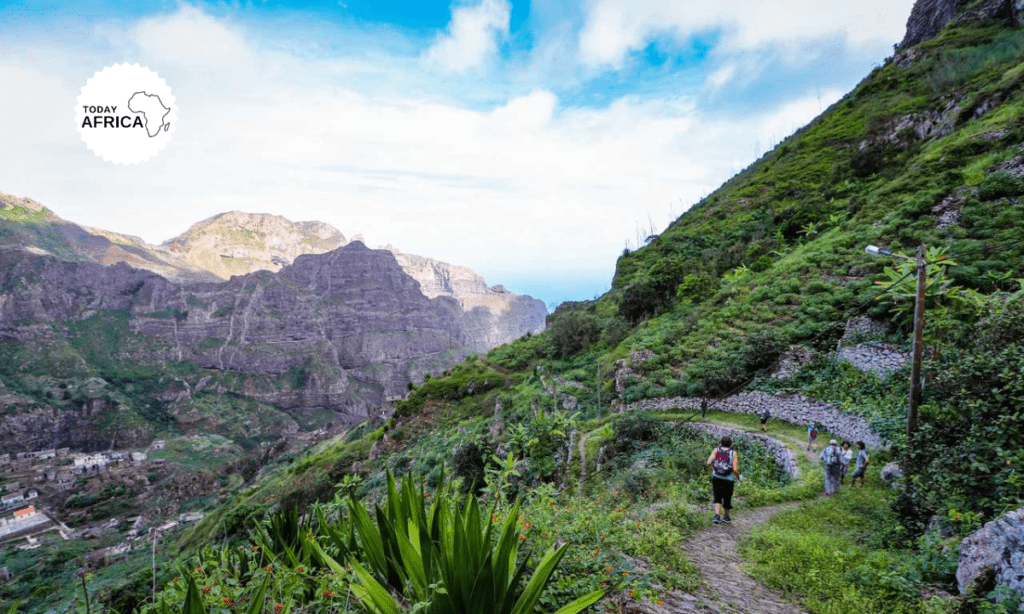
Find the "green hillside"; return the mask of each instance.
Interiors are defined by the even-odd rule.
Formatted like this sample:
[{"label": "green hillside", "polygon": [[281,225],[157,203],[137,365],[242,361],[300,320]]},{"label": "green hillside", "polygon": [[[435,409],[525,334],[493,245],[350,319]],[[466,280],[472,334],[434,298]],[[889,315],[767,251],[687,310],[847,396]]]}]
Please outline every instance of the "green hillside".
[{"label": "green hillside", "polygon": [[[489,577],[510,578],[497,559],[525,564],[522,577],[487,585],[504,595],[535,593],[541,612],[601,593],[595,612],[652,611],[688,592],[713,611],[759,611],[709,590],[694,543],[712,534],[707,457],[721,427],[736,433],[744,483],[737,487],[737,547],[757,585],[805,612],[1019,612],[1020,596],[995,601],[990,586],[959,596],[955,574],[959,542],[986,522],[1024,503],[1024,167],[1024,30],[987,20],[955,23],[931,40],[898,52],[835,105],[618,262],[610,292],[596,300],[560,305],[544,334],[524,337],[415,385],[385,423],[363,425],[311,449],[278,457],[199,523],[163,545],[162,556],[181,565],[157,570],[158,600],[174,611],[376,612],[457,611],[454,595],[476,597],[481,613],[494,603],[474,592],[473,580],[443,572],[442,560],[478,561]],[[822,468],[804,446],[807,425],[771,420],[768,436],[796,458],[797,473],[781,468],[752,415],[720,411],[737,393],[798,394],[862,419],[888,444],[872,449],[866,488],[821,499]],[[851,318],[869,316],[878,332],[869,340],[900,351],[909,348],[913,292],[911,254],[928,245],[925,386],[919,429],[906,437],[907,366],[881,377],[834,358]],[[96,599],[129,612],[150,598],[149,570],[122,579],[94,578]],[[789,376],[769,377],[788,354],[811,357]],[[906,475],[892,488],[879,475],[887,461],[897,461]],[[864,252],[869,243],[892,250],[897,257],[873,257]],[[664,398],[658,411],[633,410],[629,404]],[[545,583],[525,580],[555,560]],[[415,477],[398,492],[389,474]],[[711,405],[706,415],[692,409],[702,397]]]}]

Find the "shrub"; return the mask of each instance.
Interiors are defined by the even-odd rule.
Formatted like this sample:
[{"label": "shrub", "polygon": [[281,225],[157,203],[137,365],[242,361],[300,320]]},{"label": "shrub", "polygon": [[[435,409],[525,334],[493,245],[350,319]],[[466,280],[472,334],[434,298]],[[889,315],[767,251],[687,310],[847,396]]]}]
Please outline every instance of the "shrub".
[{"label": "shrub", "polygon": [[870,142],[852,153],[850,157],[850,164],[851,172],[857,177],[866,178],[878,173],[885,168],[887,159],[892,152],[893,147],[889,142],[883,140]]},{"label": "shrub", "polygon": [[999,171],[988,176],[981,184],[978,189],[978,195],[980,199],[984,201],[1007,197],[1012,197],[1024,194],[1024,180],[1015,177],[1011,174],[1005,171]]},{"label": "shrub", "polygon": [[485,485],[485,470],[486,464],[485,457],[490,452],[473,442],[468,442],[458,447],[452,457],[451,463],[453,475],[462,479],[462,488],[464,493],[472,490],[478,494]]},{"label": "shrub", "polygon": [[585,350],[600,337],[600,328],[594,317],[586,313],[572,312],[561,315],[554,320],[548,328],[549,336],[556,357],[564,358]]},{"label": "shrub", "polygon": [[646,412],[634,412],[618,416],[613,423],[613,430],[615,434],[615,441],[614,446],[617,453],[629,453],[641,448],[646,444],[657,440],[658,435],[661,425],[652,415]]}]

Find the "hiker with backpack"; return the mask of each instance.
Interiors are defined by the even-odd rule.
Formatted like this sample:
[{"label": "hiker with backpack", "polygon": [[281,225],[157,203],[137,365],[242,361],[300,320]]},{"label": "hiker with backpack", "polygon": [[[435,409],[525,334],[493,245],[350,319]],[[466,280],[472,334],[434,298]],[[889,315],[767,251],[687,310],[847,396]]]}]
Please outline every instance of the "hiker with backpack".
[{"label": "hiker with backpack", "polygon": [[767,421],[771,418],[771,414],[769,409],[766,405],[760,415],[760,424],[762,432],[766,432],[766,427]]},{"label": "hiker with backpack", "polygon": [[721,522],[727,524],[731,523],[730,511],[732,507],[732,495],[736,481],[742,482],[742,477],[739,473],[738,453],[732,449],[732,438],[728,436],[723,436],[720,441],[720,445],[715,448],[705,463],[713,468],[712,479],[714,511],[713,523],[717,524]]},{"label": "hiker with backpack", "polygon": [[817,443],[817,439],[819,432],[817,426],[815,422],[811,422],[810,426],[808,428],[808,440],[807,449],[809,452],[813,448],[816,452],[818,447]]},{"label": "hiker with backpack", "polygon": [[841,479],[843,466],[842,462],[843,458],[843,451],[840,449],[836,440],[832,439],[827,447],[824,448],[818,458],[824,463],[825,473],[825,495],[834,495],[838,490]]},{"label": "hiker with backpack", "polygon": [[855,485],[857,478],[859,477],[861,481],[861,486],[864,487],[866,468],[870,461],[869,457],[866,451],[866,444],[862,441],[857,441],[856,444],[858,450],[855,469],[851,479],[851,487]]}]

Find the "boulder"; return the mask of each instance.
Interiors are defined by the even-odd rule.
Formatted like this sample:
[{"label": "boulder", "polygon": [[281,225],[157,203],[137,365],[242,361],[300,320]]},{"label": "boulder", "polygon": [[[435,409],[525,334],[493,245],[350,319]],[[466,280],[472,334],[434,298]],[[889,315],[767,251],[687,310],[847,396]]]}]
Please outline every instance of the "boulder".
[{"label": "boulder", "polygon": [[1020,595],[1024,595],[1024,508],[1008,513],[1005,517],[987,523],[980,529],[963,540],[960,547],[959,563],[956,575],[959,589],[962,594],[966,594],[979,580],[991,572],[997,588],[1003,588],[1015,591]]}]

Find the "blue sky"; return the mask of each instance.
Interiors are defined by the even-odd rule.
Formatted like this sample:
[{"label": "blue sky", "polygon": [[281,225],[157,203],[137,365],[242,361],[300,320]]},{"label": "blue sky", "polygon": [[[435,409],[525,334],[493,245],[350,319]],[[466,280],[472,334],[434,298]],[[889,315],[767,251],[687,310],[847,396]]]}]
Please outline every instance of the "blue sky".
[{"label": "blue sky", "polygon": [[[198,221],[226,210],[276,213],[294,220],[322,219],[349,235],[362,234],[370,247],[387,245],[473,268],[490,282],[550,303],[593,298],[609,287],[617,255],[671,220],[848,91],[888,55],[901,37],[913,0],[748,0],[726,3],[686,0],[494,0],[387,2],[379,0],[219,3],[27,2],[7,4],[0,2],[0,174],[0,191],[37,199],[68,220],[163,242]],[[82,86],[96,72],[121,61],[146,66],[166,80],[178,104],[176,129],[164,151],[144,162],[125,166],[104,161],[84,146],[74,122],[74,105]]]}]

